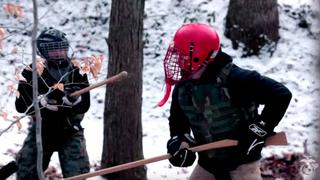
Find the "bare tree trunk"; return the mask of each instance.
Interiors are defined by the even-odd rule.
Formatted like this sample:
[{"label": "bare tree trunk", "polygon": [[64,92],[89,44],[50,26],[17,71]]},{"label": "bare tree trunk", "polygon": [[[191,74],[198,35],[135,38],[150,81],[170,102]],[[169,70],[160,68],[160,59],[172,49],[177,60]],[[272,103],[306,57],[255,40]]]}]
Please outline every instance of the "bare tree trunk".
[{"label": "bare tree trunk", "polygon": [[[104,123],[104,133],[103,150],[101,164],[102,168],[109,167],[141,159],[143,159],[142,138],[141,110],[142,102],[142,82],[143,54],[143,24],[144,0],[113,0],[112,4],[109,37],[108,41],[110,55],[108,67],[108,77],[109,77],[123,70],[128,71],[128,79],[111,86],[107,86],[105,100]],[[146,179],[146,171],[144,167],[138,167],[136,168],[113,174],[107,175],[108,180],[113,180],[117,179],[122,180],[128,179],[133,180],[142,180]]]},{"label": "bare tree trunk", "polygon": [[42,137],[42,122],[37,96],[38,98],[38,79],[36,67],[36,38],[37,32],[38,20],[37,1],[33,0],[33,8],[34,22],[33,26],[31,43],[32,45],[32,62],[33,72],[32,74],[33,100],[35,110],[36,120],[36,134],[37,154],[37,169],[38,177],[40,180],[44,180],[43,166],[43,158]]},{"label": "bare tree trunk", "polygon": [[226,18],[226,22],[225,35],[232,40],[233,48],[238,49],[239,43],[243,43],[245,47],[244,46],[245,55],[257,55],[263,46],[268,45],[270,46],[268,50],[271,54],[276,46],[276,43],[279,38],[279,34],[278,30],[279,26],[279,18],[278,11],[277,0],[230,0],[228,12]]}]

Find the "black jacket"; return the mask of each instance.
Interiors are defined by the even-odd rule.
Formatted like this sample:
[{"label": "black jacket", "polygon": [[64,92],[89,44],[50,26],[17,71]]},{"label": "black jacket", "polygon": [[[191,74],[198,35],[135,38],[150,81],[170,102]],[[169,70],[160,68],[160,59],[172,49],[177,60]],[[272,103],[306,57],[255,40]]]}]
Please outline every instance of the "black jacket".
[{"label": "black jacket", "polygon": [[[44,108],[40,105],[40,109],[42,119],[43,133],[48,134],[60,132],[64,132],[64,130],[69,128],[74,125],[80,125],[80,122],[83,118],[85,112],[87,112],[90,106],[90,96],[89,92],[88,92],[81,95],[82,101],[78,104],[72,107],[64,106],[59,106],[58,111],[52,111]],[[33,93],[32,92],[32,72],[28,69],[23,69],[22,75],[26,80],[27,82],[23,81],[19,81],[18,89],[20,96],[16,98],[15,105],[18,112],[22,113],[26,113],[30,115],[34,115],[34,108],[32,107],[27,111],[28,107],[32,104]],[[86,75],[82,75],[79,73],[79,69],[72,67],[71,74],[65,79],[64,85],[75,85],[84,88],[90,86]],[[44,71],[38,79],[38,91],[39,95],[47,93],[50,86],[51,87],[58,82],[55,80],[45,68]],[[66,94],[59,90],[53,90],[47,97],[57,100],[58,104],[62,104],[62,97]]]},{"label": "black jacket", "polygon": [[[232,100],[239,106],[247,106],[253,102],[260,105],[265,105],[260,115],[261,119],[266,122],[267,131],[272,132],[275,126],[277,126],[284,115],[288,106],[292,96],[290,91],[282,84],[272,79],[261,75],[257,72],[243,69],[235,65],[233,65],[226,80],[226,86],[230,95]],[[188,119],[179,105],[178,98],[179,82],[175,87],[172,94],[172,101],[169,120],[170,137],[186,133],[190,133],[190,125]],[[206,70],[198,81],[203,82],[210,81],[215,78],[218,71],[228,63],[232,62],[232,58],[228,55],[220,51],[217,56],[214,62],[208,65]],[[255,160],[260,158],[260,153],[253,158],[250,160]]]}]

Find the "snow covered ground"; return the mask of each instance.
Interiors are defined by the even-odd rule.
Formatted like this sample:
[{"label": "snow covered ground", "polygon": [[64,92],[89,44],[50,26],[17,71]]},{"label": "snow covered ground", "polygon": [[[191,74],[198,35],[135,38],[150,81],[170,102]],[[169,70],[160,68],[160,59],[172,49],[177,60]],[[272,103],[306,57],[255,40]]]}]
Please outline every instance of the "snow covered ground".
[{"label": "snow covered ground", "polygon": [[[257,57],[241,58],[242,51],[232,49],[230,40],[223,36],[225,19],[229,0],[199,0],[189,1],[167,0],[146,0],[145,5],[144,37],[145,45],[144,51],[143,92],[143,101],[142,114],[144,157],[148,158],[161,155],[166,153],[166,143],[169,137],[168,121],[170,98],[165,106],[160,108],[156,106],[164,94],[164,77],[162,65],[163,57],[175,31],[184,23],[191,21],[205,23],[209,23],[216,28],[220,35],[223,49],[233,57],[236,64],[250,69],[254,69],[263,74],[284,83],[293,93],[293,97],[287,113],[277,128],[278,131],[286,131],[290,144],[285,147],[268,147],[263,151],[264,157],[273,153],[280,154],[284,152],[303,152],[307,151],[312,158],[316,159],[319,141],[317,137],[319,129],[319,75],[318,71],[319,63],[319,44],[320,26],[318,17],[320,16],[318,2],[314,0],[278,0],[280,16],[280,39],[276,50],[272,57],[265,53]],[[104,38],[108,37],[109,17],[111,0],[71,0],[67,1],[56,0],[54,1],[39,1],[39,7],[40,27],[52,26],[62,30],[67,34],[78,58],[101,54],[105,56],[104,66],[98,80],[105,79],[107,72],[108,50]],[[14,108],[14,95],[9,95],[7,86],[17,83],[14,79],[15,69],[29,63],[31,58],[30,37],[32,18],[32,2],[25,0],[14,0],[23,7],[24,16],[19,18],[8,16],[4,11],[0,11],[0,26],[6,30],[6,38],[3,43],[3,48],[0,52],[0,95],[0,109],[9,114],[7,122],[0,118],[0,132],[10,124],[9,120],[18,115]],[[87,140],[87,148],[92,164],[99,164],[102,152],[103,120],[103,112],[105,89],[101,87],[92,91],[92,105],[83,123]],[[0,166],[14,159],[14,153],[19,150],[26,135],[28,118],[22,120],[22,128],[19,132],[16,126],[0,136]],[[170,166],[168,161],[162,161],[148,165],[148,179],[152,180],[165,179],[187,179],[193,168],[177,168]],[[298,26],[302,17],[309,23],[309,28],[302,28]],[[58,160],[55,153],[51,162],[52,166],[59,167]],[[9,54],[15,46],[18,50],[18,54]],[[2,0],[1,5],[12,1]],[[91,78],[92,83],[97,82]]]}]

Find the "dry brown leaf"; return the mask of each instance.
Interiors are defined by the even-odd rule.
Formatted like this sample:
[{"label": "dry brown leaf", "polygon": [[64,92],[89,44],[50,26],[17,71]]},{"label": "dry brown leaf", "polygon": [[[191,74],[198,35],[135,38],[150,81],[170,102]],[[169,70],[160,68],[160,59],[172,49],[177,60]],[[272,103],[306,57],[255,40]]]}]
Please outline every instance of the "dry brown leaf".
[{"label": "dry brown leaf", "polygon": [[64,84],[62,83],[57,83],[53,85],[53,89],[57,89],[61,91],[64,91]]},{"label": "dry brown leaf", "polygon": [[38,75],[40,75],[41,76],[44,70],[45,66],[45,60],[42,58],[38,57],[36,60],[36,67]]},{"label": "dry brown leaf", "polygon": [[5,30],[2,28],[0,28],[0,49],[4,48],[3,47],[3,40],[5,36]]},{"label": "dry brown leaf", "polygon": [[94,56],[84,58],[83,63],[84,64],[79,63],[81,62],[77,60],[76,59],[72,60],[72,62],[74,66],[79,68],[80,70],[80,74],[87,74],[91,73],[94,78],[97,79],[101,69],[103,60],[104,59],[103,55],[98,55],[100,56],[92,55]]},{"label": "dry brown leaf", "polygon": [[9,14],[17,17],[22,17],[24,14],[22,7],[22,6],[17,5],[12,3],[6,3],[8,4],[4,4],[3,7],[4,11]]},{"label": "dry brown leaf", "polygon": [[100,72],[102,64],[103,59],[103,55],[97,56],[93,55],[90,59],[90,71],[95,79],[97,80],[98,76],[98,75]]},{"label": "dry brown leaf", "polygon": [[26,70],[28,71],[32,71],[32,68],[28,65],[27,67],[26,65]]},{"label": "dry brown leaf", "polygon": [[16,69],[15,74],[15,79],[18,81],[22,81],[27,82],[27,81],[24,77],[24,75],[23,77],[19,69]]},{"label": "dry brown leaf", "polygon": [[[45,67],[45,59],[41,58],[42,57],[37,57],[36,60],[36,68],[38,75],[42,75],[43,72]],[[27,65],[26,70],[31,71],[33,70],[32,67],[28,66]]]},{"label": "dry brown leaf", "polygon": [[20,97],[20,93],[17,89],[16,94],[16,98],[19,98]]},{"label": "dry brown leaf", "polygon": [[8,114],[7,112],[1,112],[0,115],[4,120],[7,120]]},{"label": "dry brown leaf", "polygon": [[10,53],[13,54],[17,54],[18,49],[16,47],[12,48],[12,49]]},{"label": "dry brown leaf", "polygon": [[90,62],[87,57],[86,59],[85,57],[84,64],[80,69],[80,74],[88,74],[90,71]]},{"label": "dry brown leaf", "polygon": [[79,60],[75,59],[72,59],[71,62],[74,66],[80,69],[81,69],[81,65]]},{"label": "dry brown leaf", "polygon": [[14,121],[15,121],[17,126],[20,131],[22,127],[22,125],[20,121],[21,118],[20,117],[15,115],[16,116],[13,116]]},{"label": "dry brown leaf", "polygon": [[14,93],[17,97],[17,92],[20,94],[15,86],[17,86],[15,84],[11,84],[7,86],[8,92],[9,92],[9,96],[13,95]]},{"label": "dry brown leaf", "polygon": [[18,130],[21,130],[22,126],[21,122],[19,121],[21,120],[17,120],[16,123],[16,124],[18,128]]}]

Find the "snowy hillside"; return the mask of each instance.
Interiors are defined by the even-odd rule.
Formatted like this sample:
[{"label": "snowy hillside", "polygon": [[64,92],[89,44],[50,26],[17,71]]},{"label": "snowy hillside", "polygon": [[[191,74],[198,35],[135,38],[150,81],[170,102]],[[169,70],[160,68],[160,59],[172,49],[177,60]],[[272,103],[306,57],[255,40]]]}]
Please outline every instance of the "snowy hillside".
[{"label": "snowy hillside", "polygon": [[[287,113],[276,130],[287,132],[290,145],[285,147],[267,148],[263,151],[265,157],[273,153],[280,154],[284,152],[303,152],[307,149],[311,156],[315,158],[317,154],[319,141],[316,136],[319,129],[319,105],[318,101],[319,93],[319,74],[317,69],[319,65],[319,46],[320,26],[319,21],[320,11],[316,0],[279,0],[280,24],[280,39],[276,50],[272,57],[265,53],[257,57],[241,58],[242,51],[232,49],[230,40],[223,36],[224,28],[224,20],[226,16],[229,0],[197,0],[191,1],[169,0],[146,0],[145,5],[144,38],[145,44],[144,53],[142,125],[144,137],[143,141],[145,158],[166,154],[166,143],[169,137],[168,122],[170,99],[163,108],[155,107],[164,94],[164,75],[162,65],[163,57],[175,31],[185,22],[194,22],[209,23],[216,28],[221,38],[222,48],[234,58],[234,62],[242,67],[254,69],[263,74],[284,83],[293,93],[293,97]],[[40,28],[47,26],[52,26],[63,31],[67,34],[77,58],[101,54],[105,56],[104,67],[100,75],[99,80],[105,79],[107,73],[108,51],[105,39],[108,35],[109,19],[111,0],[68,0],[68,2],[60,0],[50,1],[39,1]],[[30,36],[32,19],[32,2],[25,0],[16,0],[15,2],[22,6],[24,11],[24,16],[19,18],[8,16],[4,11],[0,11],[0,26],[6,30],[5,40],[3,42],[3,48],[0,52],[0,92],[1,96],[0,103],[1,110],[9,114],[7,122],[0,118],[0,132],[10,124],[9,120],[18,114],[14,108],[14,95],[8,95],[7,86],[17,83],[14,79],[15,69],[21,69],[23,65],[31,62]],[[103,110],[105,90],[101,87],[92,91],[92,105],[83,123],[87,140],[87,148],[92,165],[99,164],[102,152]],[[0,136],[0,166],[14,159],[14,153],[20,149],[27,131],[28,118],[22,120],[22,128],[19,132],[16,126]],[[170,166],[168,161],[162,161],[148,165],[148,176],[149,180],[168,179],[187,179],[193,168],[177,168]],[[51,166],[59,167],[56,154],[52,159]],[[307,22],[308,28],[299,26],[303,19]],[[17,48],[17,54],[11,54],[12,48]],[[3,0],[0,5],[13,1]],[[92,78],[91,83],[97,82]]]}]

